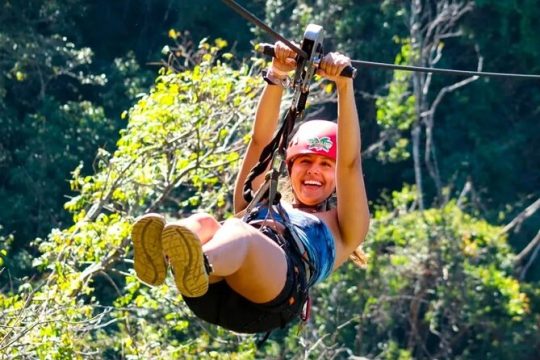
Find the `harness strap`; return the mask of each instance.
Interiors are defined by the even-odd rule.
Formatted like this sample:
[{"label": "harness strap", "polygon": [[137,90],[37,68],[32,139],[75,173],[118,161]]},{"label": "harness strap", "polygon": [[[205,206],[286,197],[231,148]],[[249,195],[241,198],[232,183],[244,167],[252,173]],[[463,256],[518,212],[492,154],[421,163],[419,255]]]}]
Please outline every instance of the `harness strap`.
[{"label": "harness strap", "polygon": [[270,330],[271,331],[267,331],[262,338],[259,338],[256,342],[256,347],[259,348],[267,341],[272,331]]},{"label": "harness strap", "polygon": [[[262,151],[257,164],[251,169],[244,183],[243,190],[243,197],[251,205],[254,201],[255,196],[252,189],[252,182],[265,171],[272,162],[271,176],[268,177],[268,172],[267,174],[266,183],[270,180],[275,180],[277,189],[277,182],[280,173],[284,172],[285,168],[285,156],[289,137],[293,129],[297,118],[301,114],[291,107],[287,112],[281,126],[272,139],[265,147]],[[278,169],[276,161],[276,153],[278,156],[280,161]],[[267,197],[266,191],[259,197],[263,198]]]},{"label": "harness strap", "polygon": [[[268,190],[270,187],[270,183],[269,181],[265,181],[261,186],[248,205],[244,211],[243,220],[243,221],[247,222],[248,217],[255,208],[255,206],[263,201],[263,197],[267,194]],[[270,176],[267,173],[266,177]]]},{"label": "harness strap", "polygon": [[[277,221],[273,218],[273,214],[276,213],[283,219],[283,222],[279,222],[284,226],[285,231],[279,231],[278,229],[271,227],[271,228],[280,238],[283,242],[289,244],[291,249],[301,258],[306,276],[306,282],[308,285],[315,270],[314,265],[310,262],[306,248],[300,239],[286,212],[279,201],[275,206],[263,205],[264,206],[268,206],[268,211],[266,219],[272,218],[272,220]],[[250,209],[246,209],[243,219],[244,222],[254,225],[256,227],[263,226],[265,220],[253,222],[250,216],[257,210],[253,205]],[[285,236],[286,233],[290,234],[290,237]]]},{"label": "harness strap", "polygon": [[303,310],[302,309],[301,319],[303,322],[307,322],[309,319],[311,315],[311,307],[312,301],[310,296],[308,294]]}]

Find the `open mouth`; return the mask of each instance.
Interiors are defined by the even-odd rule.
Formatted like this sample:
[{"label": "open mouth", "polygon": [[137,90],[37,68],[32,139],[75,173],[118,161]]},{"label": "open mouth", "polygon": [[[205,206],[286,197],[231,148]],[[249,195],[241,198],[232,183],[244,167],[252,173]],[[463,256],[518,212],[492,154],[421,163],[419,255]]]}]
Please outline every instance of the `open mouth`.
[{"label": "open mouth", "polygon": [[309,188],[320,188],[322,185],[322,183],[318,181],[312,180],[307,180],[303,182],[303,185]]}]

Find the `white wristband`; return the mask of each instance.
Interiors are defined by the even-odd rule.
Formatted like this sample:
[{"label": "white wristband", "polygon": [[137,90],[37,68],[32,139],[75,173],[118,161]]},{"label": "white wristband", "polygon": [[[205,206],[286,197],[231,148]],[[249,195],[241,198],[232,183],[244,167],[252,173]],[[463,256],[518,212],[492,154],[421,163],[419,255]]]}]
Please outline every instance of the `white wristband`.
[{"label": "white wristband", "polygon": [[282,78],[284,77],[288,77],[289,72],[285,71],[282,70],[272,66],[268,69],[267,73],[272,74],[273,76]]},{"label": "white wristband", "polygon": [[288,76],[280,76],[275,73],[272,68],[267,71],[268,70],[263,70],[262,73],[263,78],[268,84],[273,85],[279,86],[283,88],[285,88],[289,86],[290,80]]}]

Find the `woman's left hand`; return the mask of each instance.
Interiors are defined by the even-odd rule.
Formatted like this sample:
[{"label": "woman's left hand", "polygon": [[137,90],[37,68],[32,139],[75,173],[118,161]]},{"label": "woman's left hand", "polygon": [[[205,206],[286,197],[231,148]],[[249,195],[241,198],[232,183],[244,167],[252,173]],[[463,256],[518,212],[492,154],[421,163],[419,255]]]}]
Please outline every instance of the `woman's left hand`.
[{"label": "woman's left hand", "polygon": [[318,74],[334,82],[338,83],[352,81],[352,79],[347,77],[340,76],[341,72],[347,66],[352,64],[350,58],[342,54],[336,52],[332,52],[325,55],[321,61],[319,65]]}]

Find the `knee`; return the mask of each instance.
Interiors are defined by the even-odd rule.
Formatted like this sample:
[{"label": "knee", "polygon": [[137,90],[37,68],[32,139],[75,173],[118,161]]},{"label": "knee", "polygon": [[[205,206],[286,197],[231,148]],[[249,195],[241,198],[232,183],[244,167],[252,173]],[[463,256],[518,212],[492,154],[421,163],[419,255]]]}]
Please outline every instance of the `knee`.
[{"label": "knee", "polygon": [[236,218],[232,218],[225,221],[220,231],[220,235],[235,241],[238,245],[242,244],[247,250],[250,245],[252,241],[257,230],[248,224],[241,220]]},{"label": "knee", "polygon": [[198,213],[191,216],[189,220],[195,221],[200,227],[200,228],[204,229],[209,232],[214,233],[219,229],[220,225],[216,219],[211,215],[207,213]]},{"label": "knee", "polygon": [[223,228],[231,233],[237,234],[246,233],[246,234],[253,230],[253,227],[252,227],[243,221],[239,219],[235,218],[230,218],[225,221],[223,225]]},{"label": "knee", "polygon": [[186,222],[189,226],[198,236],[203,244],[210,240],[219,229],[221,226],[218,222],[212,215],[205,213],[198,213],[189,217]]}]

